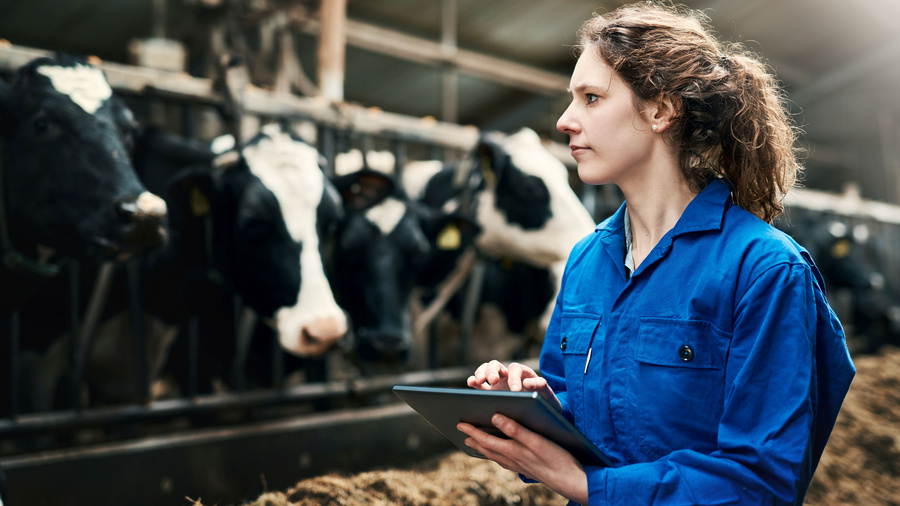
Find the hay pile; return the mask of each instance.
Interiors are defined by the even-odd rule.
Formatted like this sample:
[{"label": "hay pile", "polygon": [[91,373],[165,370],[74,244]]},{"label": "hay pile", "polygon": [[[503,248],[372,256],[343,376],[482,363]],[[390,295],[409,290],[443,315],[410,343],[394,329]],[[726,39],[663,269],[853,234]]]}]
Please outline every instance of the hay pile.
[{"label": "hay pile", "polygon": [[[854,361],[858,371],[805,500],[807,506],[856,506],[862,504],[900,505],[900,349],[886,346],[879,355],[855,357]],[[491,462],[471,458],[458,451],[407,470],[374,471],[351,476],[328,475],[301,481],[285,492],[269,492],[244,506],[371,505],[485,505],[562,506],[567,502],[542,485],[525,485],[512,473]]]},{"label": "hay pile", "polygon": [[333,506],[368,505],[377,506],[400,505],[410,506],[427,505],[441,506],[482,505],[563,506],[568,502],[541,484],[526,484],[520,481],[516,475],[491,462],[472,458],[460,452],[455,452],[410,470],[391,470],[368,472],[352,476],[327,475],[301,481],[285,492],[271,492],[262,495],[246,506]]}]

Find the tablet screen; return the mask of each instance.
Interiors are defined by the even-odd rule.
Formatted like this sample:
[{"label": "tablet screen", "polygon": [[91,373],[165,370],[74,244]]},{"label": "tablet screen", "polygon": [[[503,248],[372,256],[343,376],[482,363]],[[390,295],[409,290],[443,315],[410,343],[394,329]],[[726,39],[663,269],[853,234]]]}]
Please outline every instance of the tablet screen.
[{"label": "tablet screen", "polygon": [[541,434],[563,447],[584,465],[611,466],[609,459],[565,418],[562,413],[536,392],[489,391],[466,388],[445,388],[396,385],[392,390],[463,452],[475,457],[484,458],[480,453],[466,446],[464,442],[467,436],[456,428],[458,421],[469,423],[499,437],[506,437],[490,423],[492,417],[496,412],[510,417],[528,429]]}]

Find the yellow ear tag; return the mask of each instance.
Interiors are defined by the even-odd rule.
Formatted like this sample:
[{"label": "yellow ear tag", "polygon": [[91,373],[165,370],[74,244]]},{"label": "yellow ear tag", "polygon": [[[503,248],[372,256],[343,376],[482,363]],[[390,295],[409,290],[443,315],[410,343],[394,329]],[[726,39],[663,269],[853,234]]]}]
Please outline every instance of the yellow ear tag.
[{"label": "yellow ear tag", "polygon": [[445,226],[438,235],[436,243],[439,250],[455,250],[460,248],[461,244],[461,234],[459,229],[455,224],[451,223]]},{"label": "yellow ear tag", "polygon": [[190,204],[191,210],[194,216],[205,216],[210,214],[210,210],[211,208],[208,200],[204,194],[195,186],[190,189]]},{"label": "yellow ear tag", "polygon": [[850,241],[846,239],[841,239],[834,243],[831,249],[831,254],[833,258],[840,259],[844,258],[848,256],[850,251]]}]

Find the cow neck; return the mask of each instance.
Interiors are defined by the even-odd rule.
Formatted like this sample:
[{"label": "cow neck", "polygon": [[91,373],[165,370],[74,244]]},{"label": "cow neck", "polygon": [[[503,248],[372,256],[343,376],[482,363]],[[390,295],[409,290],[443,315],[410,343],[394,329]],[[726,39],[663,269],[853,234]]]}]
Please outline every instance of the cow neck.
[{"label": "cow neck", "polygon": [[3,143],[0,143],[0,248],[2,248],[2,262],[11,272],[33,278],[44,279],[56,276],[62,268],[58,265],[33,259],[14,247],[9,237],[9,228],[6,209],[5,188],[5,165],[3,161],[5,156]]}]

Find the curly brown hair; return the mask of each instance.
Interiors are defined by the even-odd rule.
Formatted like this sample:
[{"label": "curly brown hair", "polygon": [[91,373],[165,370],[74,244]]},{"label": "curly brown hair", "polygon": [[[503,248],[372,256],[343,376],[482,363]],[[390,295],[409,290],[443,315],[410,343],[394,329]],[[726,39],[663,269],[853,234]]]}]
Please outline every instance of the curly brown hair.
[{"label": "curly brown hair", "polygon": [[684,176],[695,191],[699,191],[713,178],[724,178],[733,186],[733,201],[770,224],[783,210],[782,200],[802,172],[794,145],[800,133],[787,110],[785,96],[775,77],[758,57],[740,44],[719,42],[704,13],[667,3],[640,2],[623,6],[607,14],[594,17],[584,23],[579,31],[578,55],[591,48],[632,87],[638,111],[649,102],[669,97],[678,110],[668,138],[677,151]]}]

